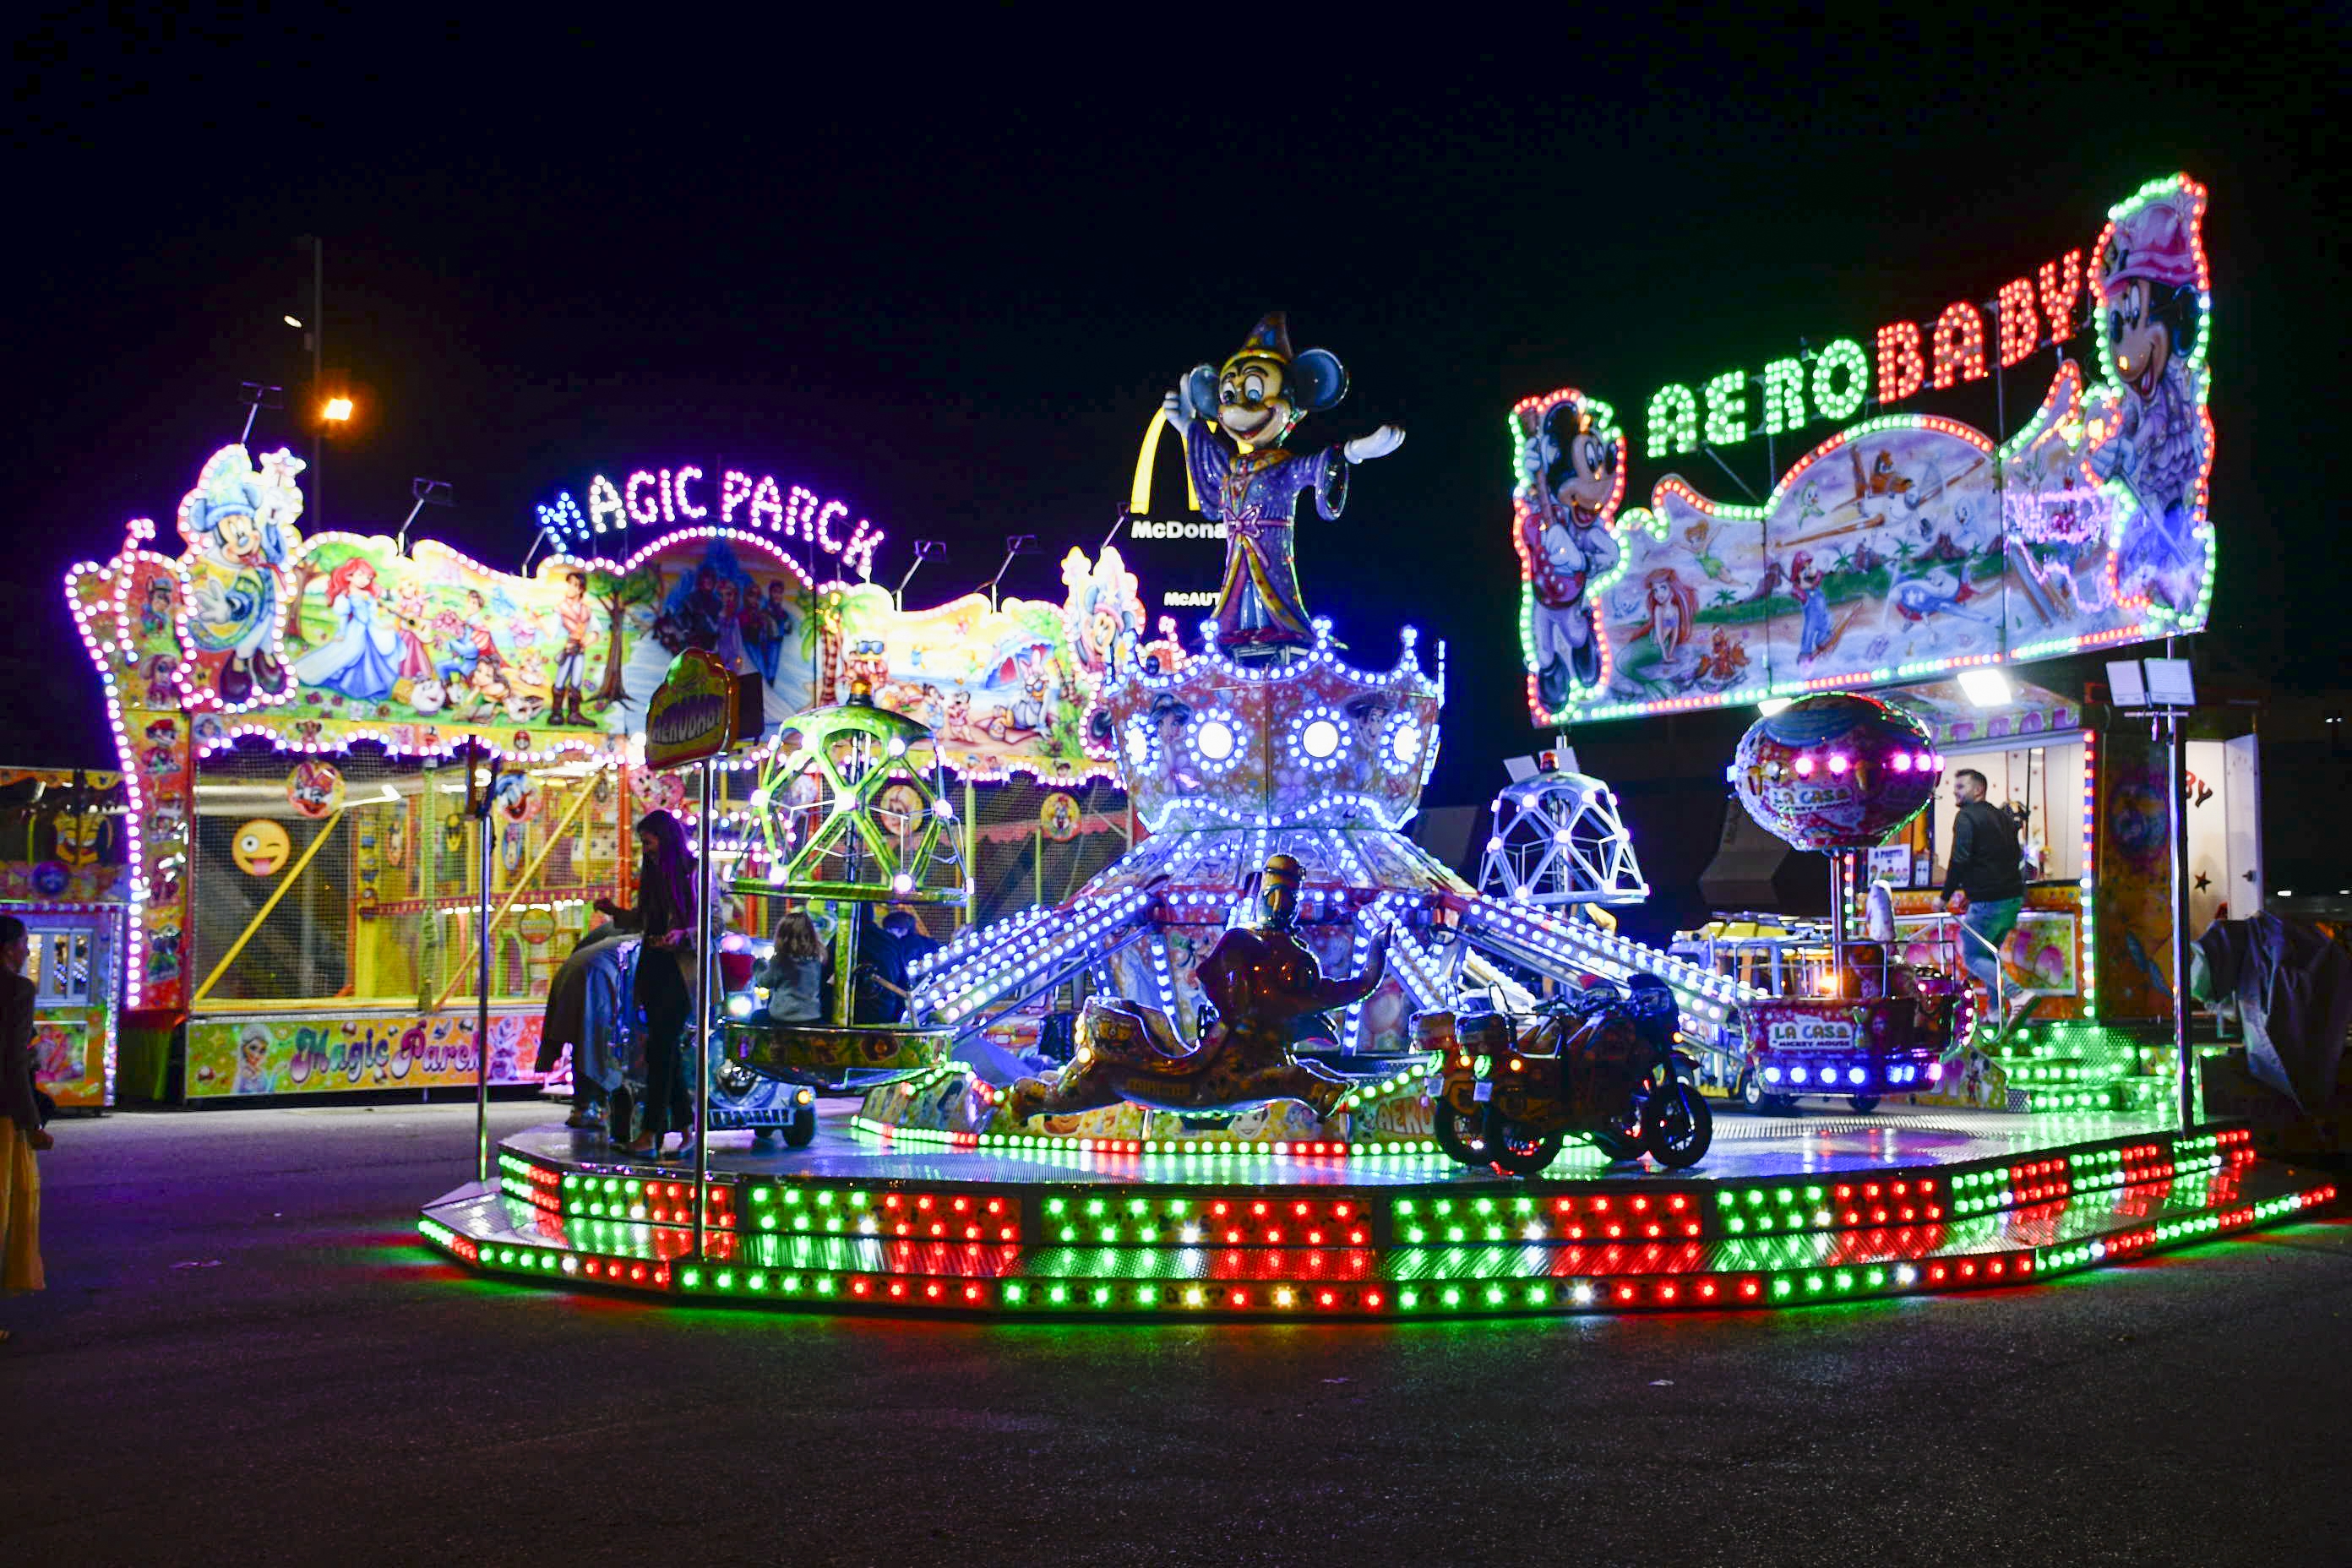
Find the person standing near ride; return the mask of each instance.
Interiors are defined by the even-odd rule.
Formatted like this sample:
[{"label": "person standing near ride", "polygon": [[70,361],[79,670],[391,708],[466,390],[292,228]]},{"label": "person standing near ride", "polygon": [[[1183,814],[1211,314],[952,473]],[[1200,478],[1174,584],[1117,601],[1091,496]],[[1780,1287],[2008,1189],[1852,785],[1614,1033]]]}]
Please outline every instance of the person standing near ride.
[{"label": "person standing near ride", "polygon": [[2021,847],[2016,826],[2007,814],[1987,802],[1988,780],[1979,771],[1962,768],[1952,776],[1957,807],[1952,844],[1941,900],[1944,908],[1960,917],[1960,960],[1984,987],[1989,1000],[2004,995],[2015,1006],[2009,1026],[2014,1027],[2039,1000],[2004,980],[1999,956],[2000,947],[2019,922],[2024,889]]},{"label": "person standing near ride", "polygon": [[[44,1269],[38,1248],[39,1179],[35,1152],[53,1148],[53,1140],[41,1127],[31,1047],[36,998],[34,983],[22,973],[31,954],[28,930],[19,918],[0,914],[0,1296],[44,1289]],[[9,1337],[0,1329],[0,1344]]]},{"label": "person standing near ride", "polygon": [[911,967],[920,959],[938,951],[942,944],[923,931],[910,909],[896,904],[889,906],[878,929],[868,917],[859,937],[856,1016],[856,1023],[896,1025],[902,1020],[914,983]]},{"label": "person standing near ride", "polygon": [[681,1157],[693,1148],[695,1111],[682,1047],[694,1001],[698,971],[698,868],[681,822],[667,810],[654,809],[640,819],[636,831],[641,848],[637,905],[632,910],[601,898],[594,906],[622,929],[641,933],[642,941],[635,973],[635,996],[646,1014],[646,1085],[642,1133],[625,1146],[627,1152],[662,1157],[662,1144],[670,1130],[679,1132]]}]

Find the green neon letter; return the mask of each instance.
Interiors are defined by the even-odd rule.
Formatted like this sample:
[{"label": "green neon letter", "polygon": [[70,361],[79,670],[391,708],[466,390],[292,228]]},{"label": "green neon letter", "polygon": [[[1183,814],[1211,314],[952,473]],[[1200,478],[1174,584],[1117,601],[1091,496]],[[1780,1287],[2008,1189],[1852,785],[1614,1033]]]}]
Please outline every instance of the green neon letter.
[{"label": "green neon letter", "polygon": [[1648,452],[1652,458],[1666,458],[1696,450],[1697,442],[1697,403],[1689,388],[1676,383],[1661,387],[1653,396],[1648,410]]},{"label": "green neon letter", "polygon": [[1776,435],[1798,429],[1806,420],[1803,395],[1805,377],[1802,364],[1793,358],[1769,362],[1763,372],[1763,429],[1766,434]]},{"label": "green neon letter", "polygon": [[1811,374],[1811,394],[1814,407],[1822,417],[1840,423],[1850,419],[1860,410],[1868,394],[1870,378],[1869,360],[1861,344],[1853,339],[1833,341],[1822,350],[1814,363]]},{"label": "green neon letter", "polygon": [[1706,430],[1707,443],[1716,446],[1728,446],[1744,440],[1748,434],[1747,377],[1744,372],[1732,369],[1707,382],[1705,388],[1706,409]]}]

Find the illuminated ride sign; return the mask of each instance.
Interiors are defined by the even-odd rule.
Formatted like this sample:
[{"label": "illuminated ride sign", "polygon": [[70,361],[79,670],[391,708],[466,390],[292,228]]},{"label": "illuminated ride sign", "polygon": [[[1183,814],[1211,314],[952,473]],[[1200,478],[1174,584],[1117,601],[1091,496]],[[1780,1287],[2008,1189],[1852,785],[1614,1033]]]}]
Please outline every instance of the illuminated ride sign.
[{"label": "illuminated ride sign", "polygon": [[537,521],[567,554],[593,554],[604,536],[623,533],[632,527],[672,531],[701,525],[799,539],[839,558],[864,580],[871,578],[874,552],[886,535],[863,519],[848,524],[850,507],[837,500],[823,500],[803,486],[782,487],[772,474],[755,477],[732,468],[709,471],[692,464],[635,471],[618,484],[600,472],[590,479],[584,510],[568,490],[537,508]]},{"label": "illuminated ride sign", "polygon": [[[2208,409],[2210,279],[2201,236],[2207,190],[2184,174],[2154,182],[2114,208],[2092,247],[2065,250],[1997,287],[1983,303],[1954,301],[1928,321],[1900,321],[1764,365],[1657,389],[1643,409],[1639,457],[1612,405],[1570,387],[1520,401],[1509,416],[1515,484],[1512,541],[1522,570],[1521,635],[1530,710],[1537,725],[1754,701],[1771,696],[1907,680],[1961,666],[2016,662],[2203,627],[2212,595],[2213,540],[2206,509],[2214,439]],[[1759,437],[1775,458],[1781,441],[1816,424],[1843,425],[1784,469],[1760,505],[1719,501],[1662,464],[1696,454],[1727,463]],[[2015,378],[2045,348],[2057,363],[2037,402]],[[1636,460],[1651,474],[1648,505],[1620,511]],[[1901,410],[1913,398],[1936,400],[1937,410]]]}]

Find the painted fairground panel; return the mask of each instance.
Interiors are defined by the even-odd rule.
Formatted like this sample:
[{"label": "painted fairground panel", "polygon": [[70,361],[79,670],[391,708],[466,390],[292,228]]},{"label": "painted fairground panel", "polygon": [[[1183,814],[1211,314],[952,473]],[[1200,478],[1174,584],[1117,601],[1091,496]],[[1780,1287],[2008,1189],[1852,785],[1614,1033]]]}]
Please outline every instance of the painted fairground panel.
[{"label": "painted fairground panel", "polygon": [[[2119,203],[2089,250],[2070,249],[1987,293],[1992,310],[1957,300],[1930,321],[1891,322],[1867,350],[1858,337],[1650,395],[1637,437],[1603,399],[1570,388],[1524,400],[1512,411],[1513,546],[1521,564],[1523,646],[1530,710],[1538,724],[1756,700],[1766,695],[1901,681],[1966,664],[2021,661],[2069,650],[2199,629],[2210,607],[2213,540],[2206,505],[2213,438],[2207,411],[2210,275],[2201,238],[2205,188],[2177,174]],[[1760,462],[1772,484],[1769,495],[1724,499]],[[1622,506],[1638,466],[1649,504]]]},{"label": "painted fairground panel", "polygon": [[2166,761],[2145,730],[2126,725],[2105,733],[2096,772],[2095,955],[2101,1015],[2111,1020],[2143,1020],[2169,1016],[2172,1007],[2170,950],[2172,918]]},{"label": "painted fairground panel", "polygon": [[[187,1028],[186,1090],[191,1099],[435,1088],[472,1088],[477,1081],[476,1018],[469,1013],[460,1016],[393,1016],[348,1018],[231,1017],[196,1019]],[[537,1082],[531,1068],[543,1018],[535,1011],[491,1016],[488,1080],[492,1085]]]},{"label": "painted fairground panel", "polygon": [[177,512],[178,556],[148,550],[154,525],[134,521],[116,558],[81,569],[71,595],[119,704],[199,714],[197,741],[262,732],[301,749],[338,748],[365,737],[405,755],[446,750],[472,736],[509,754],[593,751],[604,739],[643,732],[645,703],[678,652],[696,647],[762,679],[767,722],[843,699],[854,676],[866,676],[877,700],[935,728],[955,771],[989,778],[1025,770],[1056,781],[1110,775],[1107,743],[1088,744],[1088,712],[1117,640],[1146,632],[1136,581],[1112,549],[1095,561],[1074,550],[1063,563],[1061,602],[967,596],[932,610],[902,611],[872,582],[818,581],[793,552],[821,532],[843,562],[870,571],[874,533],[845,552],[824,507],[742,508],[739,527],[681,527],[617,559],[589,552],[620,542],[597,531],[576,534],[527,576],[498,570],[429,539],[407,552],[385,535],[301,534],[300,459],[283,450],[253,458],[240,445],[208,458]]},{"label": "painted fairground panel", "polygon": [[36,987],[32,1046],[35,1082],[64,1108],[97,1108],[112,1103],[120,1010],[123,994],[122,949],[131,889],[130,792],[119,773],[0,767],[0,910],[26,921],[31,952],[26,973]]},{"label": "painted fairground panel", "polygon": [[[2005,977],[2025,991],[2046,999],[2074,999],[2081,996],[2079,911],[2066,889],[2034,889],[2061,896],[2030,901],[2000,952]],[[1900,957],[1905,963],[1956,973],[1958,961],[1953,948],[1955,920],[1925,911],[1897,914],[1895,921]],[[2074,1016],[2074,1009],[2045,1005],[2043,1016]],[[2038,901],[2051,907],[2032,907]]]}]

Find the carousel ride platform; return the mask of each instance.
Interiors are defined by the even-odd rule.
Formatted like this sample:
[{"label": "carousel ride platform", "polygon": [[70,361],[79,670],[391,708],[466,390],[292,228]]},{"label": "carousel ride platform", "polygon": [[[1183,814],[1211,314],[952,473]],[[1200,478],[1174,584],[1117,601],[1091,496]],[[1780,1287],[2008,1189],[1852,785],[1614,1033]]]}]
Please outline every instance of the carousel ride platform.
[{"label": "carousel ride platform", "polygon": [[[2245,1129],[2222,1124],[2181,1134],[2148,1116],[2025,1116],[1922,1107],[1843,1120],[1722,1119],[1708,1159],[1687,1173],[1601,1163],[1598,1153],[1571,1147],[1544,1177],[1522,1181],[1466,1169],[1434,1152],[1349,1150],[1342,1143],[1187,1145],[1148,1153],[1072,1139],[978,1150],[895,1139],[832,1105],[813,1147],[767,1150],[740,1132],[713,1136],[707,1188],[698,1194],[691,1168],[630,1156],[555,1124],[503,1140],[493,1187],[467,1184],[425,1206],[417,1225],[429,1245],[483,1275],[545,1288],[800,1311],[1021,1317],[1423,1319],[1467,1316],[1751,1310],[2023,1286],[2280,1222],[2335,1199],[2334,1179],[2255,1158]],[[698,1195],[706,1218],[698,1253],[692,1221]]]}]

